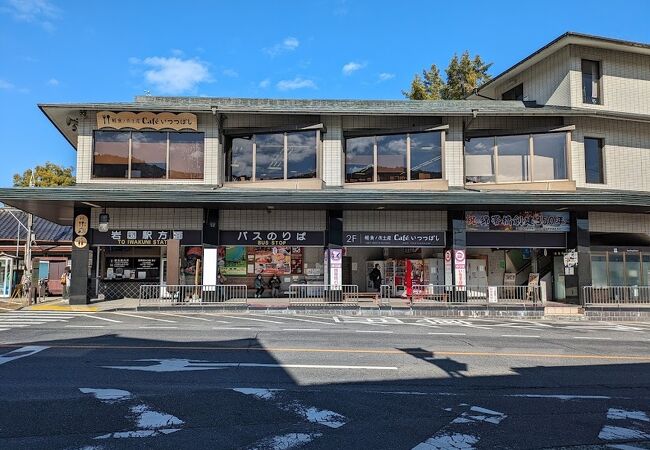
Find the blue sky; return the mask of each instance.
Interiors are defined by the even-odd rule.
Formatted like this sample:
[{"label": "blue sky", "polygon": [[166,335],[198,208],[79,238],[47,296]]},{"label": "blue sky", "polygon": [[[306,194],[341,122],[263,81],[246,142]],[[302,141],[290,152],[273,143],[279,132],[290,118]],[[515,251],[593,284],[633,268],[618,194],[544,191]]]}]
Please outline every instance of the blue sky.
[{"label": "blue sky", "polygon": [[414,73],[435,62],[443,70],[453,53],[467,49],[494,63],[491,72],[494,76],[567,30],[649,43],[650,2],[644,1],[472,1],[454,2],[373,0],[251,1],[178,1],[0,0],[0,129],[1,143],[0,186],[10,186],[12,174],[48,160],[65,165],[74,165],[75,152],[36,107],[36,103],[131,101],[135,95],[185,95],[288,98],[402,98],[401,90],[407,88]]}]

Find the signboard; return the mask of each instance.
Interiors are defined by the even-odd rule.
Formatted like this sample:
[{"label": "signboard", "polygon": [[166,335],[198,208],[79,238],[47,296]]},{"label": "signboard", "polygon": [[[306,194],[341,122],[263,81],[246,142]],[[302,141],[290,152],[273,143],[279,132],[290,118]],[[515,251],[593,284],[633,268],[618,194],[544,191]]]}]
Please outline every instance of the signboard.
[{"label": "signboard", "polygon": [[510,231],[533,232],[570,232],[570,216],[568,212],[536,212],[532,211],[512,212],[467,211],[465,214],[467,231]]},{"label": "signboard", "polygon": [[[245,246],[229,246],[227,247],[220,247],[221,256],[220,257],[223,261],[219,263],[221,274],[225,276],[245,276],[247,273],[247,251]],[[250,272],[253,273],[254,269]]]},{"label": "signboard", "polygon": [[466,285],[466,253],[464,249],[459,250],[454,250],[454,272],[455,284],[458,288],[458,290],[463,290]]},{"label": "signboard", "polygon": [[174,239],[179,240],[181,245],[202,245],[202,231],[194,230],[111,230],[104,232],[93,230],[93,236],[92,243],[99,245],[132,246],[166,246],[168,239]]},{"label": "signboard", "polygon": [[504,276],[504,286],[509,286],[514,287],[516,283],[516,274],[514,273],[505,273]]},{"label": "signboard", "polygon": [[488,286],[488,302],[491,303],[497,303],[498,301],[498,296],[497,287],[495,286]]},{"label": "signboard", "polygon": [[142,129],[149,129],[160,130],[164,129],[183,130],[197,130],[197,118],[195,114],[189,113],[181,113],[177,114],[166,112],[159,113],[149,112],[141,112],[137,113],[131,112],[121,112],[99,111],[97,114],[97,128],[106,128],[121,129],[126,128],[139,130]]},{"label": "signboard", "polygon": [[74,226],[75,234],[79,236],[84,236],[87,234],[89,226],[89,221],[88,216],[84,215],[85,214],[81,214],[75,217]]},{"label": "signboard", "polygon": [[453,250],[446,250],[444,255],[445,277],[445,287],[449,287],[453,286],[453,271],[452,267],[453,261]]},{"label": "signboard", "polygon": [[445,247],[445,232],[369,232],[355,231],[344,233],[344,245],[349,246],[367,246],[390,247]]},{"label": "signboard", "polygon": [[159,270],[160,266],[160,258],[151,258],[143,257],[141,258],[135,258],[134,264],[135,270]]},{"label": "signboard", "polygon": [[342,263],[343,253],[342,249],[330,249],[329,252],[330,276],[330,281],[331,289],[336,291],[341,290],[342,278]]},{"label": "signboard", "polygon": [[78,236],[74,239],[74,243],[76,247],[81,249],[86,247],[87,245],[87,239],[83,236]]},{"label": "signboard", "polygon": [[237,245],[260,246],[324,246],[324,232],[319,231],[315,232],[311,231],[261,231],[248,230],[244,231],[219,231],[219,241],[221,245]]}]

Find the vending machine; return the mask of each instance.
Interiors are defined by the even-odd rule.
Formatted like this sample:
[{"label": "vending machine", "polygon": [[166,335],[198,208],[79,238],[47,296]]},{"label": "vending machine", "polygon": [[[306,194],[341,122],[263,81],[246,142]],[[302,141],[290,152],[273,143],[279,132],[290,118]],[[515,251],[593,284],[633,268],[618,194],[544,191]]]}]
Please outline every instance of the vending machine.
[{"label": "vending machine", "polygon": [[425,259],[426,275],[426,282],[422,284],[430,284],[436,286],[441,286],[445,285],[444,260],[441,258],[431,258],[429,259]]}]

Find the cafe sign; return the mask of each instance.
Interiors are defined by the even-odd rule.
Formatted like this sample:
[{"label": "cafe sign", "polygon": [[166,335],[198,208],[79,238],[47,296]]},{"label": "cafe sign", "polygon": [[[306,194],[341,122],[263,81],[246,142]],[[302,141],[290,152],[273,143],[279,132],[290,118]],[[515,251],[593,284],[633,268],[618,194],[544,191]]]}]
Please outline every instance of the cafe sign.
[{"label": "cafe sign", "polygon": [[530,232],[570,232],[570,216],[568,212],[538,212],[532,211],[510,212],[468,211],[465,214],[467,231],[507,231]]},{"label": "cafe sign", "polygon": [[180,113],[178,114],[166,112],[159,113],[149,112],[141,112],[137,113],[131,112],[121,112],[99,111],[97,114],[97,128],[106,128],[121,129],[126,128],[139,130],[142,129],[149,129],[160,130],[164,129],[183,130],[197,130],[197,115],[190,113]]},{"label": "cafe sign", "polygon": [[283,230],[265,231],[243,230],[241,231],[219,231],[219,244],[231,246],[237,245],[260,246],[320,246],[324,245],[324,232]]},{"label": "cafe sign", "polygon": [[348,246],[391,247],[445,247],[445,232],[358,232],[346,232],[344,235],[344,245]]},{"label": "cafe sign", "polygon": [[165,246],[170,239],[179,240],[181,245],[202,245],[202,232],[197,230],[130,230],[112,230],[105,232],[101,232],[97,230],[93,230],[93,244],[102,245],[127,246]]}]

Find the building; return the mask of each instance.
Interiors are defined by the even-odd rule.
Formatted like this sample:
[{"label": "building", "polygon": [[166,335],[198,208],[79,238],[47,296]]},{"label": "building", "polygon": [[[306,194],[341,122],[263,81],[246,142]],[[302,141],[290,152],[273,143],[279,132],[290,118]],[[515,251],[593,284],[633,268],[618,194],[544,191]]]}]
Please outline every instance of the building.
[{"label": "building", "polygon": [[[66,266],[70,264],[72,227],[54,223],[38,217],[34,217],[32,226],[33,234],[33,240],[31,248],[32,259],[38,263],[38,271],[39,279],[47,279],[47,285],[48,293],[52,295],[61,295],[63,291],[60,280]],[[25,268],[24,265],[25,247],[27,235],[27,214],[20,210],[9,208],[0,208],[0,298],[13,296],[15,287],[20,283]]]},{"label": "building", "polygon": [[130,103],[42,104],[40,109],[77,151],[77,186],[62,188],[0,188],[0,201],[64,225],[74,225],[71,293],[73,303],[85,303],[95,296],[138,296],[141,284],[215,285],[218,271],[231,283],[252,286],[256,274],[280,273],[283,285],[303,283],[358,286],[360,290],[375,288],[367,275],[377,263],[390,294],[397,295],[415,285],[452,285],[468,291],[478,287],[525,285],[543,280],[547,298],[563,302],[582,302],[594,289],[606,296],[611,286],[650,286],[650,45],[567,32],[507,70],[462,101],[283,100],[231,98],[137,97]]}]

